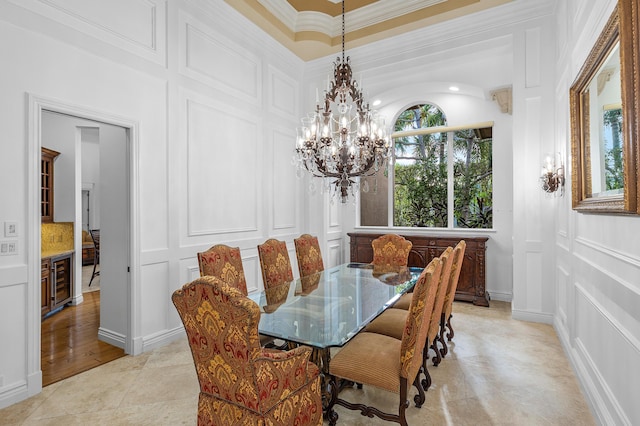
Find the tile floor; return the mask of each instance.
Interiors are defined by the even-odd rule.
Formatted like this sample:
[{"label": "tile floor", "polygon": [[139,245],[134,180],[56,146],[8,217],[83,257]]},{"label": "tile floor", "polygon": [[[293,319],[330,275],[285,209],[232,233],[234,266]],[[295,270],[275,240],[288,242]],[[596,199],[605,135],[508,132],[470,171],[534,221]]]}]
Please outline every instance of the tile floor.
[{"label": "tile floor", "polygon": [[[429,368],[434,382],[427,394],[426,403],[419,409],[412,405],[407,410],[408,425],[594,425],[595,422],[553,328],[548,325],[511,320],[510,303],[491,301],[491,308],[476,307],[470,304],[456,302],[452,321],[456,332],[449,354],[438,367]],[[198,384],[186,339],[181,339],[166,346],[135,357],[127,356],[44,388],[42,393],[0,411],[0,425],[196,425]],[[397,408],[398,396],[369,387],[362,390],[347,389],[340,395],[345,399],[370,403],[391,412]],[[338,425],[389,425],[394,423],[368,418],[339,406],[335,408],[339,416]]]}]

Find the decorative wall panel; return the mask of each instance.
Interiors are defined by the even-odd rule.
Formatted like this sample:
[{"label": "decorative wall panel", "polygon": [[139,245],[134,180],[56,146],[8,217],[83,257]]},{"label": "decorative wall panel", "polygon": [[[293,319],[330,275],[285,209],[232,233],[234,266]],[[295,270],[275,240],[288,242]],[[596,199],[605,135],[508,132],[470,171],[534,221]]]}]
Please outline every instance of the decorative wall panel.
[{"label": "decorative wall panel", "polygon": [[166,52],[166,0],[112,0],[106,1],[88,0],[11,0],[15,4],[42,15],[59,23],[70,27],[85,34],[165,66]]},{"label": "decorative wall panel", "polygon": [[261,62],[259,58],[237,44],[192,18],[183,15],[180,23],[181,27],[180,47],[181,51],[180,71],[185,75],[242,99],[255,105],[259,105],[261,101]]},{"label": "decorative wall panel", "polygon": [[540,51],[541,46],[540,33],[540,27],[525,31],[525,38],[526,48],[525,53],[526,57],[525,72],[526,70],[525,81],[525,87],[530,88],[540,86],[540,73],[541,67],[540,60],[541,56]]},{"label": "decorative wall panel", "polygon": [[251,293],[263,288],[262,279],[260,270],[259,259],[256,253],[255,255],[244,257],[244,255],[242,259],[245,276],[247,287],[248,292]]},{"label": "decorative wall panel", "polygon": [[288,229],[295,228],[298,209],[298,185],[299,179],[296,178],[296,171],[291,162],[295,146],[295,134],[293,130],[275,130],[273,133],[273,147],[272,151],[273,155],[271,163],[273,167],[272,174],[273,177],[272,186],[273,229]]},{"label": "decorative wall panel", "polygon": [[188,236],[223,233],[254,231],[258,229],[258,206],[259,201],[258,182],[261,178],[261,169],[258,160],[261,155],[261,147],[258,124],[251,121],[243,111],[237,111],[221,105],[209,104],[187,99],[186,104],[187,146],[187,163],[186,167],[188,192]]},{"label": "decorative wall panel", "polygon": [[141,276],[140,311],[144,314],[140,325],[141,329],[141,335],[146,336],[152,335],[166,329],[167,329],[168,309],[156,309],[157,306],[171,306],[170,298],[171,294],[169,283],[169,262],[164,262],[155,264],[146,265],[141,268]]},{"label": "decorative wall panel", "polygon": [[[608,398],[596,401],[601,414],[610,419],[606,424],[635,424],[630,418],[638,418],[640,412],[637,402],[637,397],[640,393],[640,380],[629,380],[631,374],[634,370],[632,366],[640,365],[640,341],[631,331],[621,326],[614,315],[610,312],[584,287],[577,283],[576,288],[576,341],[577,355],[591,379],[589,383],[598,388],[596,392],[606,394]],[[621,407],[636,407],[636,413],[629,410],[626,414]],[[619,366],[624,366],[631,369],[622,373]],[[616,358],[612,363],[612,356]]]},{"label": "decorative wall panel", "polygon": [[286,118],[292,119],[298,122],[297,111],[298,113],[299,86],[297,82],[272,66],[269,66],[268,74],[269,88],[269,103],[268,105],[269,111],[281,115]]}]

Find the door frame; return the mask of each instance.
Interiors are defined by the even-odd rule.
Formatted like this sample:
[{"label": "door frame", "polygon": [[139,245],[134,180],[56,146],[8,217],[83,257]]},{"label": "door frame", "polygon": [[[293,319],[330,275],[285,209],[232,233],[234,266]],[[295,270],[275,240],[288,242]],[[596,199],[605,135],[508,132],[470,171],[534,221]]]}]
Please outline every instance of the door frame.
[{"label": "door frame", "polygon": [[28,319],[27,323],[28,385],[30,396],[42,390],[41,353],[41,318],[40,309],[41,287],[35,284],[40,282],[41,237],[40,197],[41,122],[43,109],[81,118],[127,128],[128,140],[127,150],[129,177],[129,266],[130,270],[126,303],[128,307],[126,334],[123,340],[125,353],[135,355],[142,352],[142,347],[135,347],[135,332],[139,327],[139,294],[138,290],[139,276],[139,246],[139,123],[134,120],[107,112],[93,109],[83,105],[79,105],[27,93],[28,119],[28,154],[27,205],[27,230],[28,282],[35,285],[28,286]]}]

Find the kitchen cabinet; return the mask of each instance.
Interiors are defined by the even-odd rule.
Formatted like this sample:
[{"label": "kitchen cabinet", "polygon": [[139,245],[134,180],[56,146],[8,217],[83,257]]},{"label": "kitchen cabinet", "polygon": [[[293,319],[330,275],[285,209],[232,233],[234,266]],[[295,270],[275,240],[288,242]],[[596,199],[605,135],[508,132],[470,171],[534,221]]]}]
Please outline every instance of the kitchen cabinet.
[{"label": "kitchen cabinet", "polygon": [[70,252],[42,259],[41,277],[42,295],[42,304],[41,308],[43,317],[48,314],[56,311],[72,300],[74,284],[73,267],[73,252]]},{"label": "kitchen cabinet", "polygon": [[54,160],[59,154],[59,152],[46,148],[42,147],[41,152],[41,222],[53,222],[54,194]]}]

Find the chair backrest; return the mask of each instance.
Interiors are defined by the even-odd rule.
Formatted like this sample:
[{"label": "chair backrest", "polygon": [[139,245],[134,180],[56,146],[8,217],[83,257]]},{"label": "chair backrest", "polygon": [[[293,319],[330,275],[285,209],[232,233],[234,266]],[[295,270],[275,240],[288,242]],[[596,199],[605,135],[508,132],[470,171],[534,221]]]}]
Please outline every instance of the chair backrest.
[{"label": "chair backrest", "polygon": [[251,362],[260,356],[261,350],[259,342],[258,327],[260,313],[257,304],[242,294],[239,290],[212,276],[203,276],[175,291],[172,296],[172,300],[184,324],[195,365],[201,392],[237,404],[240,400],[242,405],[258,411],[260,398]]},{"label": "chair backrest", "polygon": [[100,260],[100,230],[98,229],[91,229],[90,228],[89,233],[91,236],[91,240],[93,240],[93,244],[94,250],[93,254],[94,260],[97,264]]},{"label": "chair backrest", "polygon": [[372,241],[373,255],[373,259],[372,264],[379,268],[391,268],[403,266],[407,266],[409,253],[412,247],[412,243],[401,236],[394,234],[385,234]]},{"label": "chair backrest", "polygon": [[445,315],[445,321],[451,315],[453,302],[454,300],[457,287],[466,249],[466,241],[462,240],[455,246],[453,253],[453,260],[448,282],[448,289],[445,298],[443,311]]},{"label": "chair backrest", "polygon": [[323,261],[317,237],[308,234],[304,234],[294,240],[299,272],[301,277],[313,274],[324,270]]},{"label": "chair backrest", "polygon": [[268,239],[265,243],[258,245],[258,249],[264,285],[265,289],[273,287],[284,283],[293,281],[293,275],[290,260],[285,242],[274,239]]},{"label": "chair backrest", "polygon": [[201,276],[213,276],[218,278],[225,282],[229,285],[238,289],[246,296],[248,293],[247,286],[243,268],[240,249],[221,244],[212,247],[206,251],[197,253],[200,273]]},{"label": "chair backrest", "polygon": [[400,359],[401,365],[400,375],[408,380],[408,383],[412,383],[422,364],[422,355],[426,340],[429,324],[429,320],[434,304],[438,286],[441,278],[442,262],[439,258],[434,258],[423,271],[414,287],[413,294],[405,325],[402,339]]},{"label": "chair backrest", "polygon": [[443,311],[445,297],[447,293],[449,284],[449,278],[452,265],[454,259],[452,247],[448,247],[439,257],[442,262],[441,278],[437,290],[433,309],[431,314],[430,319],[427,341],[430,344],[434,340],[438,333],[440,324],[440,318]]}]

